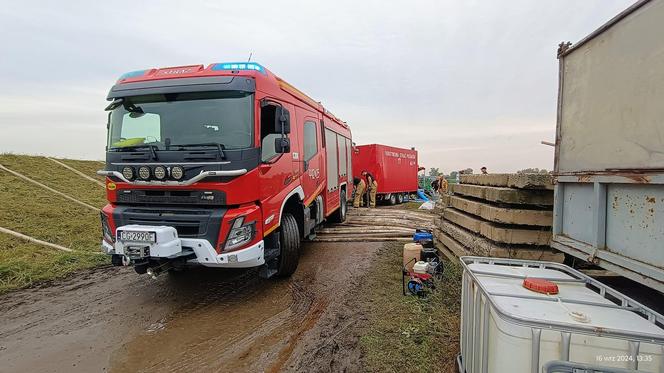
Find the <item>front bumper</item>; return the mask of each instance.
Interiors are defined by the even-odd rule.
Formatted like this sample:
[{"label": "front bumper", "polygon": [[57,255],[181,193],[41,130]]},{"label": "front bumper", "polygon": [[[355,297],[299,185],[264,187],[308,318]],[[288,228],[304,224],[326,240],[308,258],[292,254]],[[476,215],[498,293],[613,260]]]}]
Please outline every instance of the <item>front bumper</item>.
[{"label": "front bumper", "polygon": [[[146,258],[165,259],[174,259],[180,257],[186,251],[193,251],[196,257],[187,261],[190,263],[195,263],[209,267],[236,268],[247,268],[259,266],[265,264],[264,253],[264,241],[262,240],[248,247],[239,250],[218,254],[210,242],[204,239],[182,238],[178,238],[181,247],[181,251],[167,256],[151,256]],[[126,244],[117,241],[114,246],[102,240],[102,249],[106,254],[124,256]],[[159,249],[154,251],[158,253]]]}]

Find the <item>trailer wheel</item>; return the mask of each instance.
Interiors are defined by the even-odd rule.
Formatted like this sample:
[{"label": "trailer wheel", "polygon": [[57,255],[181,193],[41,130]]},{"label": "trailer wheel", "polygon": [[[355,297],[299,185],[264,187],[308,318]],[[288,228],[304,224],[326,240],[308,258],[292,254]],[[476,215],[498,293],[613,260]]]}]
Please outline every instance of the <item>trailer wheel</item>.
[{"label": "trailer wheel", "polygon": [[396,197],[396,203],[398,204],[402,204],[404,200],[404,195],[400,193]]},{"label": "trailer wheel", "polygon": [[346,194],[345,190],[341,190],[340,195],[340,205],[338,209],[330,216],[330,220],[335,223],[341,223],[345,222],[347,214],[347,203]]},{"label": "trailer wheel", "polygon": [[397,202],[396,194],[392,193],[389,198],[389,205],[395,205]]},{"label": "trailer wheel", "polygon": [[280,233],[279,235],[281,252],[278,261],[278,269],[276,275],[280,277],[287,277],[293,274],[297,268],[299,260],[300,240],[300,235],[297,222],[294,216],[289,213],[285,213],[282,218]]}]

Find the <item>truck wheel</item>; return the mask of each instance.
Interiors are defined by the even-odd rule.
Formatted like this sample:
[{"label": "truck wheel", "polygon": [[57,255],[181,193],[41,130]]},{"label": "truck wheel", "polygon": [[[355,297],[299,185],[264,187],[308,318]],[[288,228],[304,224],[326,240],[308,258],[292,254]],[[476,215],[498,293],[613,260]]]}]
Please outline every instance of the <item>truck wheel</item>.
[{"label": "truck wheel", "polygon": [[347,214],[347,206],[346,193],[343,189],[340,194],[340,207],[330,216],[330,220],[335,223],[341,223],[345,222]]},{"label": "truck wheel", "polygon": [[395,205],[397,201],[396,196],[393,192],[390,196],[389,201],[389,205]]},{"label": "truck wheel", "polygon": [[402,195],[401,193],[397,195],[396,200],[397,204],[402,204],[404,200],[404,198],[403,193]]},{"label": "truck wheel", "polygon": [[300,245],[300,235],[297,222],[294,216],[288,213],[285,213],[282,218],[280,233],[280,244],[281,252],[278,261],[278,267],[276,275],[280,277],[287,277],[293,274],[298,266]]}]

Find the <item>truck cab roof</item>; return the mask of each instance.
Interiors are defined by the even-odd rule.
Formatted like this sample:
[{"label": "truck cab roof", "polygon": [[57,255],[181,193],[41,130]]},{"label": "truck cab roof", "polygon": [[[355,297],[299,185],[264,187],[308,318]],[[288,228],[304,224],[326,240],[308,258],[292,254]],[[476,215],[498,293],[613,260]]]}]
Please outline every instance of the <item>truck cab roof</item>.
[{"label": "truck cab roof", "polygon": [[[200,90],[210,90],[221,89],[220,84],[224,84],[226,89],[234,89],[251,91],[260,90],[269,94],[278,95],[277,91],[285,92],[296,99],[305,103],[318,110],[344,128],[349,128],[344,122],[335,116],[318,102],[277,76],[260,64],[255,62],[223,62],[221,63],[213,63],[206,66],[202,64],[148,69],[133,71],[121,75],[116,83],[109,92],[107,99],[112,100],[117,97],[121,97],[131,90],[133,96],[142,89],[161,87],[160,88],[168,87],[164,93],[168,93],[169,90],[176,91],[185,86],[200,85]],[[250,80],[235,79],[243,77],[250,78]]]}]

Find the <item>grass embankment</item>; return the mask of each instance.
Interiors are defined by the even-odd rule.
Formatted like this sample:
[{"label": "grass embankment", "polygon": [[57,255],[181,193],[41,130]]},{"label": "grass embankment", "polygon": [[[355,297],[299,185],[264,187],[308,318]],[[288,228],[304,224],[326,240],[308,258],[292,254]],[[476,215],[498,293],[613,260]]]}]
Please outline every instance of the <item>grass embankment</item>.
[{"label": "grass embankment", "polygon": [[401,285],[402,244],[388,243],[383,247],[367,277],[363,304],[366,304],[367,329],[360,340],[365,370],[375,372],[456,372],[455,359],[459,349],[461,270],[460,264],[445,261],[444,279],[437,284],[437,288],[426,298],[402,295]]},{"label": "grass embankment", "polygon": [[[75,252],[67,252],[27,242],[0,232],[0,293],[64,276],[74,271],[108,263],[107,257],[98,254],[101,236],[98,212],[77,204],[36,185],[0,170],[0,226],[52,243],[71,248]],[[67,169],[41,157],[0,154],[0,164],[77,199],[97,207],[102,207],[105,203],[105,190],[97,184],[78,175]],[[63,160],[69,165],[93,177],[90,171],[101,167],[101,163],[94,161],[75,161]]]}]

